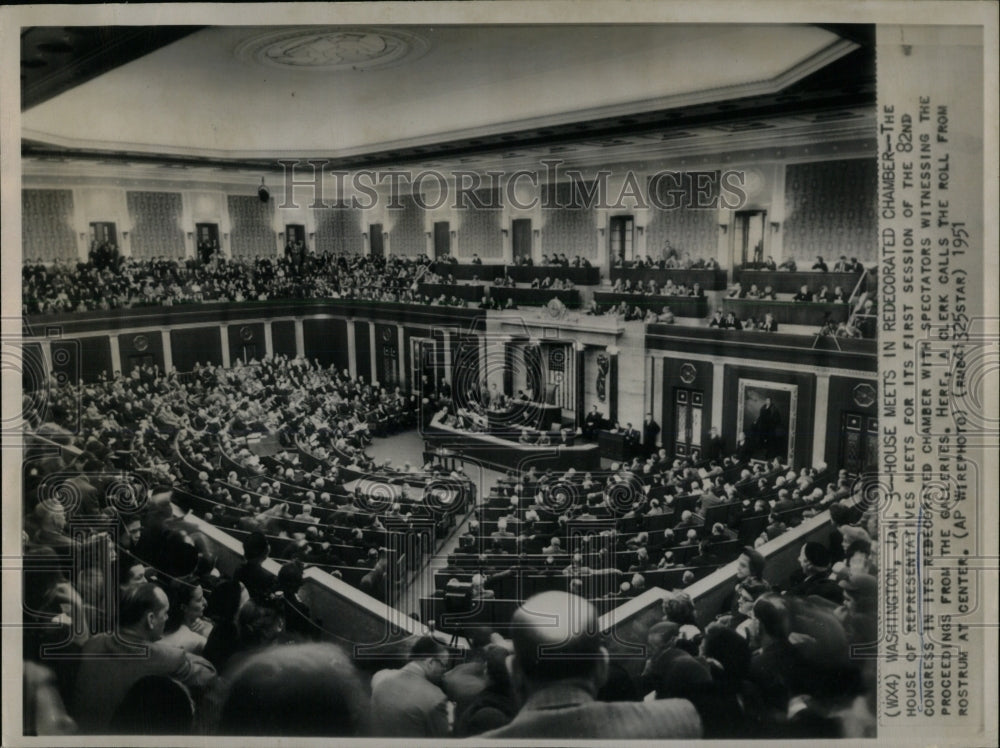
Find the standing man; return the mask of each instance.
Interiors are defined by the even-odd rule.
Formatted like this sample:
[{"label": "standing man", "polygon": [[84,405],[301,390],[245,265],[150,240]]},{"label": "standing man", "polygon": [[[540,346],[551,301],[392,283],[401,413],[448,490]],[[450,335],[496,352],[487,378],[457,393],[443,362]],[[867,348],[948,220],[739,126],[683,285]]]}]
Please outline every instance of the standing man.
[{"label": "standing man", "polygon": [[646,413],[643,425],[643,445],[646,456],[653,454],[657,448],[657,440],[661,429],[659,425],[654,421],[651,413]]},{"label": "standing man", "polygon": [[721,460],[724,455],[724,445],[716,427],[711,427],[708,440],[703,451],[703,457],[708,460]]},{"label": "standing man", "polygon": [[388,669],[379,671],[372,677],[371,722],[377,735],[388,737],[434,738],[448,736],[450,732],[446,694],[440,688],[444,674],[448,669],[448,649],[431,636],[423,636],[415,642],[410,651],[410,661],[399,670]]},{"label": "standing man", "polygon": [[588,439],[594,439],[597,435],[597,431],[603,426],[603,416],[598,410],[598,406],[594,405],[590,413],[585,417],[584,436]]},{"label": "standing man", "polygon": [[771,397],[766,397],[764,403],[759,410],[758,417],[755,423],[759,444],[764,449],[765,457],[769,460],[781,455],[780,433],[781,421],[781,415],[772,403]]}]

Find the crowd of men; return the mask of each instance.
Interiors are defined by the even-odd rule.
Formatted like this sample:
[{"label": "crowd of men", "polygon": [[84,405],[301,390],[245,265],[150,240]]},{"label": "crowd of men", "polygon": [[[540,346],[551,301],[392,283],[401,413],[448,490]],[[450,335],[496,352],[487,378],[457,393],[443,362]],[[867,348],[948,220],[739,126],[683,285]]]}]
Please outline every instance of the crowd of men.
[{"label": "crowd of men", "polygon": [[[647,580],[662,570],[686,567],[681,587],[698,578],[698,568],[715,568],[729,561],[722,551],[737,542],[735,529],[743,519],[764,515],[767,523],[752,545],[737,548],[736,581],[721,609],[700,609],[681,588],[663,598],[662,615],[642,620],[646,659],[637,668],[612,656],[627,647],[611,640],[575,641],[594,670],[563,668],[554,655],[548,666],[554,681],[594,677],[582,694],[559,691],[568,707],[584,707],[581,712],[555,710],[567,721],[545,720],[530,695],[515,718],[492,711],[482,713],[502,725],[486,736],[521,737],[679,737],[662,723],[645,733],[646,710],[638,704],[654,705],[653,710],[693,706],[701,724],[694,734],[717,738],[781,737],[818,738],[870,735],[874,728],[875,660],[858,655],[860,645],[876,642],[875,517],[857,503],[855,485],[844,471],[832,474],[823,466],[793,471],[778,463],[749,465],[738,451],[696,467],[689,461],[667,458],[663,451],[614,467],[609,474],[534,472],[509,476],[498,483],[486,505],[508,513],[490,521],[484,514],[470,524],[443,573],[454,576],[442,594],[454,596],[461,591],[487,608],[511,574],[522,574],[522,588],[533,579],[563,578],[562,592],[544,592],[525,603],[514,618],[527,622],[533,615],[548,616],[561,605],[579,605],[587,616],[647,593]],[[799,548],[797,573],[775,577],[757,548],[787,532],[791,524],[829,508],[831,523]],[[584,532],[587,520],[646,523],[677,514],[663,531],[630,533],[604,529]],[[617,712],[603,701],[627,702],[637,723],[595,724],[589,716]],[[731,504],[730,523],[706,526],[704,515],[710,508]],[[612,652],[609,660],[598,654],[603,645]],[[619,498],[626,494],[635,500],[628,507]],[[455,697],[443,686],[442,700]],[[516,641],[520,628],[509,629]],[[518,694],[507,691],[514,705]]]},{"label": "crowd of men", "polygon": [[[805,543],[800,551],[801,579],[769,580],[760,553],[748,547],[741,557],[732,603],[722,611],[699,611],[678,592],[663,600],[662,619],[648,622],[645,662],[631,671],[593,624],[597,612],[583,597],[583,579],[600,566],[599,549],[576,558],[560,549],[559,536],[532,538],[531,525],[544,523],[551,494],[543,488],[568,476],[512,476],[498,488],[515,516],[496,531],[542,543],[575,592],[546,592],[524,603],[513,622],[471,634],[471,648],[460,655],[430,635],[411,641],[404,665],[375,672],[331,641],[301,588],[307,566],[365,570],[360,586],[377,596],[391,555],[378,541],[390,526],[404,528],[421,504],[419,491],[374,510],[362,495],[345,490],[339,472],[353,466],[387,472],[364,453],[373,435],[411,426],[417,409],[411,398],[311,362],[278,358],[225,370],[209,365],[182,377],[144,367],[91,384],[48,385],[26,397],[24,412],[33,419],[24,468],[25,717],[28,734],[135,733],[421,737],[443,736],[625,738],[871,735],[871,670],[849,655],[849,646],[873,640],[874,585],[870,520],[851,504],[848,476],[749,463],[715,437],[711,459],[700,468],[653,451],[603,477],[580,476],[581,501],[555,515],[557,524],[599,515],[622,485],[642,485],[622,517],[643,520],[663,514],[696,497],[667,533],[610,538],[628,557],[629,588],[616,591],[620,600],[643,592],[643,573],[673,567],[678,538],[701,542],[701,513],[721,501],[738,500],[742,511],[769,513],[759,544],[781,533],[789,512],[813,513],[831,508],[830,541]],[[190,519],[173,515],[183,496],[196,500],[197,514],[243,538],[244,563],[231,578],[220,572],[210,544]],[[485,597],[504,567],[479,567],[478,594]],[[725,528],[709,530],[704,557],[711,563],[712,543],[731,537]],[[559,633],[540,618],[572,609]],[[253,446],[271,434],[278,448],[262,456]],[[269,555],[283,561],[276,578],[263,567]],[[411,473],[434,473],[430,464]]]}]

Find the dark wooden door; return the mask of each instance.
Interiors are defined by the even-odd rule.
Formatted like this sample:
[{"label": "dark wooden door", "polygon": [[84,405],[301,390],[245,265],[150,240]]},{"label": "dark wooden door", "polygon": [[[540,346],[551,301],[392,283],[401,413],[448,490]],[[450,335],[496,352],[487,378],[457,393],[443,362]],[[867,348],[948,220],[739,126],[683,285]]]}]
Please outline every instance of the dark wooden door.
[{"label": "dark wooden door", "polygon": [[381,223],[370,224],[369,229],[369,241],[370,255],[373,257],[384,257],[384,251],[383,228]]},{"label": "dark wooden door", "polygon": [[434,222],[434,232],[433,236],[434,242],[434,255],[435,259],[448,256],[450,253],[450,229],[449,222],[445,221]]},{"label": "dark wooden door", "polygon": [[516,219],[512,221],[512,238],[513,256],[516,263],[522,257],[531,257],[532,253],[532,234],[531,219]]}]

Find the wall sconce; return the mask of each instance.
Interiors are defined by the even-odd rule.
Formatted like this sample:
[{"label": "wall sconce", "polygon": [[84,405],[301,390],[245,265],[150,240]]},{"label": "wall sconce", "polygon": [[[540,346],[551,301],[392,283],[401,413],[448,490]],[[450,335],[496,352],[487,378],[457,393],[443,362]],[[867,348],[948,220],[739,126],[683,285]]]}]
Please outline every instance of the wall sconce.
[{"label": "wall sconce", "polygon": [[362,236],[363,240],[367,241],[369,237],[368,234],[368,232],[362,232]]},{"label": "wall sconce", "polygon": [[130,232],[128,230],[124,230],[122,233],[122,235],[123,239],[127,239],[129,235]]},{"label": "wall sconce", "polygon": [[501,229],[502,237],[506,239],[509,235],[509,231],[506,227]]},{"label": "wall sconce", "polygon": [[388,231],[384,231],[383,233],[383,237],[384,239],[388,239],[389,235],[389,233]]},{"label": "wall sconce", "polygon": [[187,237],[189,240],[194,238],[194,232],[190,231],[187,232]]},{"label": "wall sconce", "polygon": [[636,227],[638,235],[642,236],[644,232],[644,227],[640,225]]},{"label": "wall sconce", "polygon": [[722,233],[725,234],[728,232],[728,224],[721,223],[720,222],[719,227]]},{"label": "wall sconce", "polygon": [[278,235],[279,240],[284,240],[285,234],[284,232],[279,232]]},{"label": "wall sconce", "polygon": [[309,236],[309,238],[310,242],[314,242],[315,238],[315,232],[310,232],[308,236]]},{"label": "wall sconce", "polygon": [[426,238],[430,239],[432,235],[432,233],[431,231],[427,231],[425,232]]},{"label": "wall sconce", "polygon": [[776,221],[771,221],[770,224],[772,232],[777,233],[780,229],[780,222]]},{"label": "wall sconce", "polygon": [[228,232],[224,232],[222,236],[224,241],[228,241],[229,237],[229,233]]},{"label": "wall sconce", "polygon": [[457,237],[457,232],[456,230],[452,230],[450,233],[452,239],[458,238]]},{"label": "wall sconce", "polygon": [[540,229],[534,229],[533,234],[534,238],[537,239],[540,237]]},{"label": "wall sconce", "polygon": [[606,231],[606,227],[602,226],[597,229],[602,237],[605,235]]}]

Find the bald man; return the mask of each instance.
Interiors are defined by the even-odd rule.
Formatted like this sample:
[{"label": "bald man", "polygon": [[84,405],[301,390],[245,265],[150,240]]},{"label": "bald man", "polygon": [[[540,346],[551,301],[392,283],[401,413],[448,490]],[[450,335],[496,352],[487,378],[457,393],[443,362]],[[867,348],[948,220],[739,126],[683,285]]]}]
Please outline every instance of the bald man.
[{"label": "bald man", "polygon": [[512,672],[515,687],[523,699],[522,709],[508,725],[483,734],[484,738],[632,739],[657,739],[698,738],[702,736],[702,725],[695,707],[685,699],[665,699],[646,703],[628,702],[611,703],[595,701],[595,696],[608,677],[610,656],[601,643],[595,608],[581,597],[563,592],[552,591],[539,594],[524,602],[511,619],[514,649]]}]

